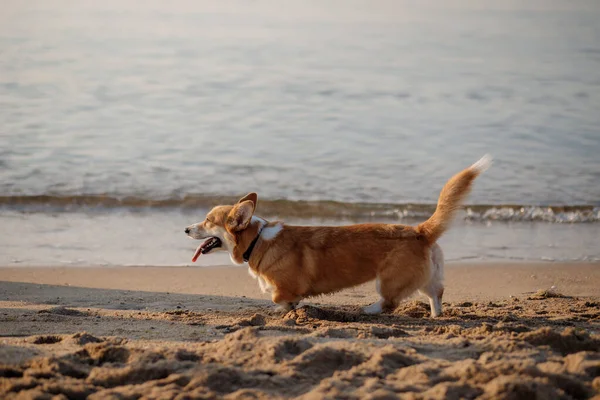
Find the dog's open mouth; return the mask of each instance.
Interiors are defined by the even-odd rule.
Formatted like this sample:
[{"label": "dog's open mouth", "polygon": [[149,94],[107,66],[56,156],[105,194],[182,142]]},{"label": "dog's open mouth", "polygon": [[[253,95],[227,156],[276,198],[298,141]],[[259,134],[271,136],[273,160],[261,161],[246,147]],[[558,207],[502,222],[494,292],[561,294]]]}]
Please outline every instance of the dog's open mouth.
[{"label": "dog's open mouth", "polygon": [[220,239],[216,237],[209,237],[209,238],[204,241],[204,242],[200,244],[196,250],[192,259],[192,262],[196,262],[196,261],[200,255],[201,254],[206,254],[215,248],[221,247],[222,243]]}]

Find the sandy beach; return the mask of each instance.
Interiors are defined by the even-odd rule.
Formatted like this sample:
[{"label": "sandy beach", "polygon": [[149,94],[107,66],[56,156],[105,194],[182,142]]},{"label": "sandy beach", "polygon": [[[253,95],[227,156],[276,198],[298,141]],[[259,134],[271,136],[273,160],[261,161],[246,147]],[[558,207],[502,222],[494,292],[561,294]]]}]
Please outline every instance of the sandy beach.
[{"label": "sandy beach", "polygon": [[234,267],[94,267],[0,268],[0,398],[215,398],[416,398],[589,398],[600,395],[600,264],[520,264],[469,263],[447,265],[444,316],[431,320],[424,297],[414,296],[393,313],[376,316],[363,315],[358,308],[377,299],[371,284],[303,302],[300,308],[285,314],[277,312],[244,268]]},{"label": "sandy beach", "polygon": [[[0,400],[138,399],[600,399],[600,24],[600,1],[285,1],[13,1],[0,2]],[[442,247],[446,264],[442,316],[431,319],[428,299],[415,293],[391,312],[370,316],[361,310],[379,299],[374,282],[329,295],[303,300],[294,311],[280,312],[244,267],[234,267],[226,250],[247,255],[262,269],[299,250],[294,262],[316,267],[315,254],[340,265],[340,281],[362,273],[363,263],[394,259],[394,226],[367,235],[368,226],[310,236],[304,228],[296,235],[279,230],[275,221],[298,226],[337,227],[356,224],[420,225],[415,243],[400,247],[407,268],[434,241]],[[288,292],[317,293],[319,283],[303,287]],[[185,229],[206,220],[205,229]],[[257,226],[255,216],[274,223]],[[229,211],[215,206],[238,204]]]}]

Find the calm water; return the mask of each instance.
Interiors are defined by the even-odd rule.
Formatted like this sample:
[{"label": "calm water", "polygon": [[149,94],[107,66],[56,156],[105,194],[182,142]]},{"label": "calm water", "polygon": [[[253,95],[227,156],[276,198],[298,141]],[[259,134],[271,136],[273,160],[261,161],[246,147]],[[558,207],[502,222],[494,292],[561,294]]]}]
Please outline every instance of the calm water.
[{"label": "calm water", "polygon": [[[198,201],[198,214],[218,197],[257,191],[264,200],[300,200],[350,203],[387,204],[383,218],[395,218],[435,202],[444,181],[488,152],[497,159],[493,167],[478,180],[469,204],[500,206],[481,210],[465,228],[503,237],[521,229],[495,223],[491,228],[484,221],[600,221],[600,4],[596,1],[473,2],[469,1],[228,1],[139,2],[135,1],[3,1],[0,7],[0,230],[19,230],[21,237],[0,238],[4,264],[24,259],[30,248],[23,242],[37,223],[51,232],[67,225],[72,233],[86,228],[77,222],[95,218],[123,221],[122,211],[110,207],[126,198],[134,208],[163,200],[170,206]],[[538,247],[530,243],[531,259],[598,257],[597,245],[584,240],[596,226],[572,225],[568,236],[583,247],[549,255],[538,249],[564,242],[561,229],[532,222],[523,229],[548,229]],[[160,208],[143,215],[167,233],[189,223],[190,215]],[[80,257],[57,250],[27,263],[72,262]],[[129,245],[148,256],[154,254],[147,237],[131,234]],[[460,241],[447,243],[458,259],[473,256]],[[89,195],[95,196],[93,217],[70,204],[89,203]],[[483,243],[478,257],[496,258],[498,252]],[[519,252],[517,242],[500,252],[508,259]],[[578,206],[573,209],[549,211],[541,205]],[[62,245],[77,246],[77,233]],[[110,237],[94,243],[109,248]],[[61,209],[55,218],[45,206]],[[129,263],[125,256],[107,263]],[[102,218],[96,214],[98,207],[108,210]],[[50,233],[44,243],[52,249]],[[88,253],[95,247],[81,244]]]},{"label": "calm water", "polygon": [[0,26],[0,117],[1,124],[0,189],[3,194],[105,194],[171,197],[189,193],[237,194],[256,189],[263,197],[381,202],[432,202],[446,178],[489,151],[498,160],[472,196],[473,203],[562,204],[600,204],[600,4],[596,1],[500,5],[495,2],[298,1],[160,2],[149,4],[122,0],[95,2],[3,1]]}]

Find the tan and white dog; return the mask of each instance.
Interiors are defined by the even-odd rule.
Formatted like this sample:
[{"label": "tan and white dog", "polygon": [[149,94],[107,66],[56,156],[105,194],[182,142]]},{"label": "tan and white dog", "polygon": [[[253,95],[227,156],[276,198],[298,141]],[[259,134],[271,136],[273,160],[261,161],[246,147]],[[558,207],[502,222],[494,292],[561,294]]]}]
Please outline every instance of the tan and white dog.
[{"label": "tan and white dog", "polygon": [[443,252],[436,242],[448,228],[454,214],[468,194],[475,178],[491,165],[491,157],[485,156],[476,163],[452,177],[442,189],[435,212],[428,220],[414,227],[394,224],[363,224],[333,227],[323,226],[291,226],[279,221],[268,221],[254,215],[257,202],[257,193],[251,193],[239,200],[238,204],[216,206],[207,215],[205,221],[186,227],[184,232],[194,239],[205,239],[196,250],[193,259],[194,263],[200,255],[216,250],[228,251],[233,262],[240,265],[248,261],[250,275],[257,278],[263,292],[272,291],[272,301],[287,310],[293,309],[303,298],[334,292],[376,279],[381,300],[363,309],[367,313],[378,313],[385,310],[393,310],[399,302],[418,290],[429,298],[432,318],[442,313],[443,277]]}]

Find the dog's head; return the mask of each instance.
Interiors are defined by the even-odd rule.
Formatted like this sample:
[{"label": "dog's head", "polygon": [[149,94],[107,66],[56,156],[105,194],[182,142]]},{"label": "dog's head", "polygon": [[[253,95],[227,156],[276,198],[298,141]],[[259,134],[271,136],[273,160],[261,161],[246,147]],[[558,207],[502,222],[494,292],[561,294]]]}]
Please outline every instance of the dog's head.
[{"label": "dog's head", "polygon": [[204,221],[189,226],[185,228],[185,232],[189,237],[199,240],[205,239],[197,248],[192,259],[194,263],[201,254],[207,254],[213,251],[228,251],[233,261],[239,264],[243,263],[242,254],[246,251],[247,247],[252,240],[247,231],[250,226],[257,202],[257,193],[250,193],[233,205],[222,205],[214,207],[207,215]]}]

